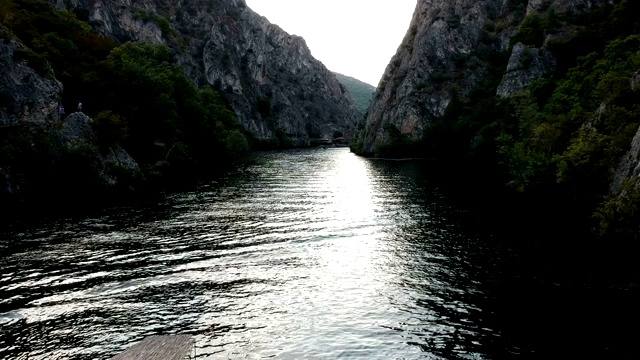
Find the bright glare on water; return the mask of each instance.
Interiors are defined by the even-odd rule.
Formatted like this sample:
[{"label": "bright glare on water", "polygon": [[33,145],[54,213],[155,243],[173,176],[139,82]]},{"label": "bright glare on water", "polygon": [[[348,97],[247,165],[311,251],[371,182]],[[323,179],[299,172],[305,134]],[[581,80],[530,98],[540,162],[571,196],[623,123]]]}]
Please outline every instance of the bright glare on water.
[{"label": "bright glare on water", "polygon": [[107,359],[152,334],[193,334],[199,359],[315,358],[402,359],[491,358],[523,352],[496,327],[495,283],[503,253],[497,245],[486,245],[488,236],[460,227],[461,211],[452,207],[428,179],[428,166],[418,161],[388,161],[359,158],[345,149],[310,149],[258,154],[255,162],[216,182],[201,184],[196,190],[170,195],[162,203],[106,209],[100,216],[62,220],[25,231],[10,233],[4,241],[0,261],[0,359]]}]

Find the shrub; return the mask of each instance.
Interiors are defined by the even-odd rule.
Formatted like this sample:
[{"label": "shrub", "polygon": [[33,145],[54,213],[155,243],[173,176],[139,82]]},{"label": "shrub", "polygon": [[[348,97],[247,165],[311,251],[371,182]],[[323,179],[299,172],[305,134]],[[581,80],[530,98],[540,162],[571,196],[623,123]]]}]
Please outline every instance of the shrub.
[{"label": "shrub", "polygon": [[157,25],[160,29],[163,35],[168,38],[172,36],[176,36],[177,34],[175,30],[172,26],[168,19],[160,15],[153,12],[147,11],[142,11],[140,10],[135,13],[134,17],[139,20],[147,22],[151,22]]},{"label": "shrub", "polygon": [[126,139],[128,133],[127,122],[121,117],[109,110],[107,111],[102,111],[94,117],[92,125],[97,135],[99,143],[104,146],[108,146],[120,143]]},{"label": "shrub", "polygon": [[453,28],[457,28],[460,24],[461,23],[461,19],[459,15],[451,15],[445,20],[449,26],[449,27]]},{"label": "shrub", "polygon": [[525,69],[529,68],[529,67],[532,63],[536,57],[535,50],[530,48],[525,48],[521,58],[520,59],[521,66]]},{"label": "shrub", "polygon": [[633,245],[637,242],[640,231],[640,227],[637,220],[640,216],[640,186],[638,178],[631,178],[624,183],[621,193],[617,195],[608,196],[602,204],[596,211],[594,215],[595,220],[598,221],[598,235],[628,242]]},{"label": "shrub", "polygon": [[21,61],[25,61],[27,65],[37,72],[40,76],[51,79],[54,77],[52,69],[50,65],[46,59],[42,56],[28,49],[20,48],[14,51],[13,55],[13,59],[18,62]]},{"label": "shrub", "polygon": [[484,29],[485,30],[489,32],[496,32],[496,24],[492,22],[489,22],[485,24]]},{"label": "shrub", "polygon": [[433,71],[433,72],[429,74],[429,79],[434,82],[439,83],[451,80],[453,79],[453,74],[450,73],[445,71]]},{"label": "shrub", "polygon": [[519,42],[529,46],[540,47],[543,45],[544,39],[544,34],[543,23],[540,17],[536,14],[533,14],[526,17],[520,25],[516,34],[512,37],[510,41],[510,45],[512,46]]}]

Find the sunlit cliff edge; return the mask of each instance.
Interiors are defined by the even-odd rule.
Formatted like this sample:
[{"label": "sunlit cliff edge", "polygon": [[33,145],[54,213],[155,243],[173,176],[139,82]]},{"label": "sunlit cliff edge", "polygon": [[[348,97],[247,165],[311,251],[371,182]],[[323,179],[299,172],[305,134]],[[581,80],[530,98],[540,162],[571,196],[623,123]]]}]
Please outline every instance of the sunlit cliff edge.
[{"label": "sunlit cliff edge", "polygon": [[[84,12],[87,20],[94,28],[123,42],[144,40],[165,44],[175,49],[178,61],[198,85],[209,84],[222,90],[245,129],[257,138],[274,139],[277,131],[284,133],[298,146],[308,145],[310,138],[329,138],[336,129],[350,135],[360,117],[346,90],[323,64],[312,56],[303,38],[287,33],[247,7],[244,0],[221,1],[169,1],[147,0],[134,2],[123,0],[116,1],[58,0],[56,5]],[[161,21],[145,19],[144,14],[157,14],[170,22],[164,25]],[[258,111],[258,102],[269,106],[262,111]]]},{"label": "sunlit cliff edge", "polygon": [[[557,13],[585,11],[608,2],[608,0],[560,0],[552,1],[530,0],[483,0],[479,1],[463,0],[419,0],[406,36],[388,65],[378,87],[366,121],[366,130],[363,135],[363,153],[374,153],[376,144],[386,141],[388,136],[383,127],[390,122],[402,132],[416,138],[421,136],[425,127],[444,114],[452,99],[452,90],[455,86],[458,95],[467,100],[471,92],[487,75],[490,66],[488,58],[504,52],[511,53],[511,63],[516,63],[524,45],[510,47],[510,40],[516,33],[525,16],[538,13],[540,8],[553,9]],[[524,89],[528,83],[552,72],[555,66],[553,57],[544,46],[528,46],[533,57],[533,66],[527,69],[510,68],[501,70],[503,79],[497,91],[499,95],[508,96]],[[547,37],[546,42],[562,37],[569,37],[572,29],[568,28]]]},{"label": "sunlit cliff edge", "polygon": [[388,65],[352,149],[359,154],[386,157],[423,157],[444,160],[453,168],[464,169],[474,179],[491,178],[493,183],[518,193],[563,204],[572,204],[564,214],[584,213],[579,217],[599,232],[621,229],[629,234],[638,233],[640,223],[632,219],[638,216],[640,161],[639,147],[640,137],[638,74],[640,70],[639,22],[637,2],[624,0],[480,0],[419,0],[406,36]]},{"label": "sunlit cliff edge", "polygon": [[[362,119],[348,91],[324,65],[312,56],[303,38],[290,35],[247,7],[243,0],[223,1],[59,1],[17,0],[0,3],[0,149],[0,210],[12,210],[14,206],[35,201],[46,204],[46,208],[73,207],[74,199],[90,203],[95,197],[111,197],[111,193],[139,191],[150,178],[157,184],[187,178],[191,172],[214,171],[250,149],[305,147],[317,140],[330,141],[337,132],[350,139],[357,123]],[[78,102],[84,102],[84,113],[76,112]],[[66,106],[66,115],[58,113],[61,104]]]}]

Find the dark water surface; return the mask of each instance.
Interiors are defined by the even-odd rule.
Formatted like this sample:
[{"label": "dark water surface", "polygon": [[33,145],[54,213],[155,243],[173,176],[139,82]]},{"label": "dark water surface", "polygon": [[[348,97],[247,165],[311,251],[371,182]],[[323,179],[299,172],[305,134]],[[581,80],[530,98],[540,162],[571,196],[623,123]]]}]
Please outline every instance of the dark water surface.
[{"label": "dark water surface", "polygon": [[105,209],[99,216],[61,220],[24,231],[9,232],[0,243],[0,359],[107,359],[150,334],[191,334],[196,338],[198,359],[318,358],[399,359],[472,359],[576,357],[632,358],[638,341],[638,290],[631,284],[613,285],[552,275],[544,260],[524,259],[502,239],[478,225],[467,211],[455,207],[430,179],[429,164],[421,161],[387,161],[358,158],[344,148],[258,154],[256,162],[221,180],[200,185],[197,190],[174,194],[157,204]]}]

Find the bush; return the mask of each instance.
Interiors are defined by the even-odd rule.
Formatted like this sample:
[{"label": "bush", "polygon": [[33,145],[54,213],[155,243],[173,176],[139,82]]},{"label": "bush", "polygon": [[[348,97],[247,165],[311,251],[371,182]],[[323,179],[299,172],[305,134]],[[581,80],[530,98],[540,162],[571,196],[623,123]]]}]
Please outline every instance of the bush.
[{"label": "bush", "polygon": [[[142,42],[118,45],[116,41],[98,34],[86,23],[78,20],[71,11],[58,11],[51,3],[34,0],[0,0],[0,17],[2,36],[16,37],[26,45],[14,52],[15,61],[24,61],[43,76],[55,76],[63,83],[65,91],[62,102],[77,103],[79,99],[95,111],[93,126],[101,147],[122,146],[133,156],[145,173],[140,178],[162,180],[185,178],[186,174],[224,167],[248,150],[249,144],[235,115],[217,91],[207,86],[199,90],[175,61],[173,51],[165,46]],[[4,130],[0,136],[0,172],[9,185],[18,184],[21,198],[29,200],[55,198],[57,194],[94,194],[101,193],[99,159],[92,146],[68,148],[51,132],[45,129],[21,126]],[[142,14],[158,24],[164,34],[175,35],[168,20],[153,14]],[[135,176],[129,172],[121,176]],[[0,195],[5,200],[7,194]]]},{"label": "bush", "polygon": [[454,28],[460,27],[459,26],[461,22],[461,19],[459,15],[451,15],[445,20],[449,26],[449,27]]},{"label": "bush", "polygon": [[99,143],[103,146],[109,146],[121,143],[126,140],[128,132],[127,123],[122,117],[108,110],[109,111],[103,111],[97,114],[93,119],[92,125],[97,135]]},{"label": "bush", "polygon": [[21,61],[25,61],[27,65],[31,68],[36,71],[37,74],[45,78],[49,78],[50,79],[55,78],[51,67],[47,60],[42,56],[28,49],[20,48],[14,51],[13,56],[14,61],[18,62]]},{"label": "bush", "polygon": [[544,34],[543,23],[540,17],[536,14],[533,14],[526,17],[520,25],[516,34],[511,38],[510,42],[510,46],[512,46],[519,42],[523,43],[524,45],[537,47],[541,47],[544,42]]},{"label": "bush", "polygon": [[41,75],[48,77],[54,76],[64,84],[64,97],[62,101],[68,103],[77,103],[80,98],[87,104],[96,104],[102,101],[103,96],[100,92],[100,80],[95,76],[98,65],[117,44],[115,40],[101,35],[95,31],[86,23],[78,20],[73,13],[65,10],[58,11],[53,5],[43,1],[33,0],[2,0],[0,4],[0,21],[2,25],[24,44],[26,48],[18,52],[17,57],[24,60]]},{"label": "bush", "polygon": [[438,71],[436,70],[429,74],[429,79],[432,81],[436,83],[441,83],[443,82],[452,80],[454,78],[453,74],[450,73],[445,71]]},{"label": "bush", "polygon": [[640,227],[637,220],[640,216],[640,186],[638,178],[631,178],[624,183],[620,195],[608,196],[601,206],[596,211],[594,217],[598,224],[598,236],[612,238],[632,244],[636,244],[640,233]]},{"label": "bush", "polygon": [[137,19],[147,22],[151,22],[157,25],[160,29],[163,35],[168,38],[177,36],[177,34],[175,30],[172,26],[168,19],[160,15],[153,12],[147,11],[137,11],[134,16]]}]

